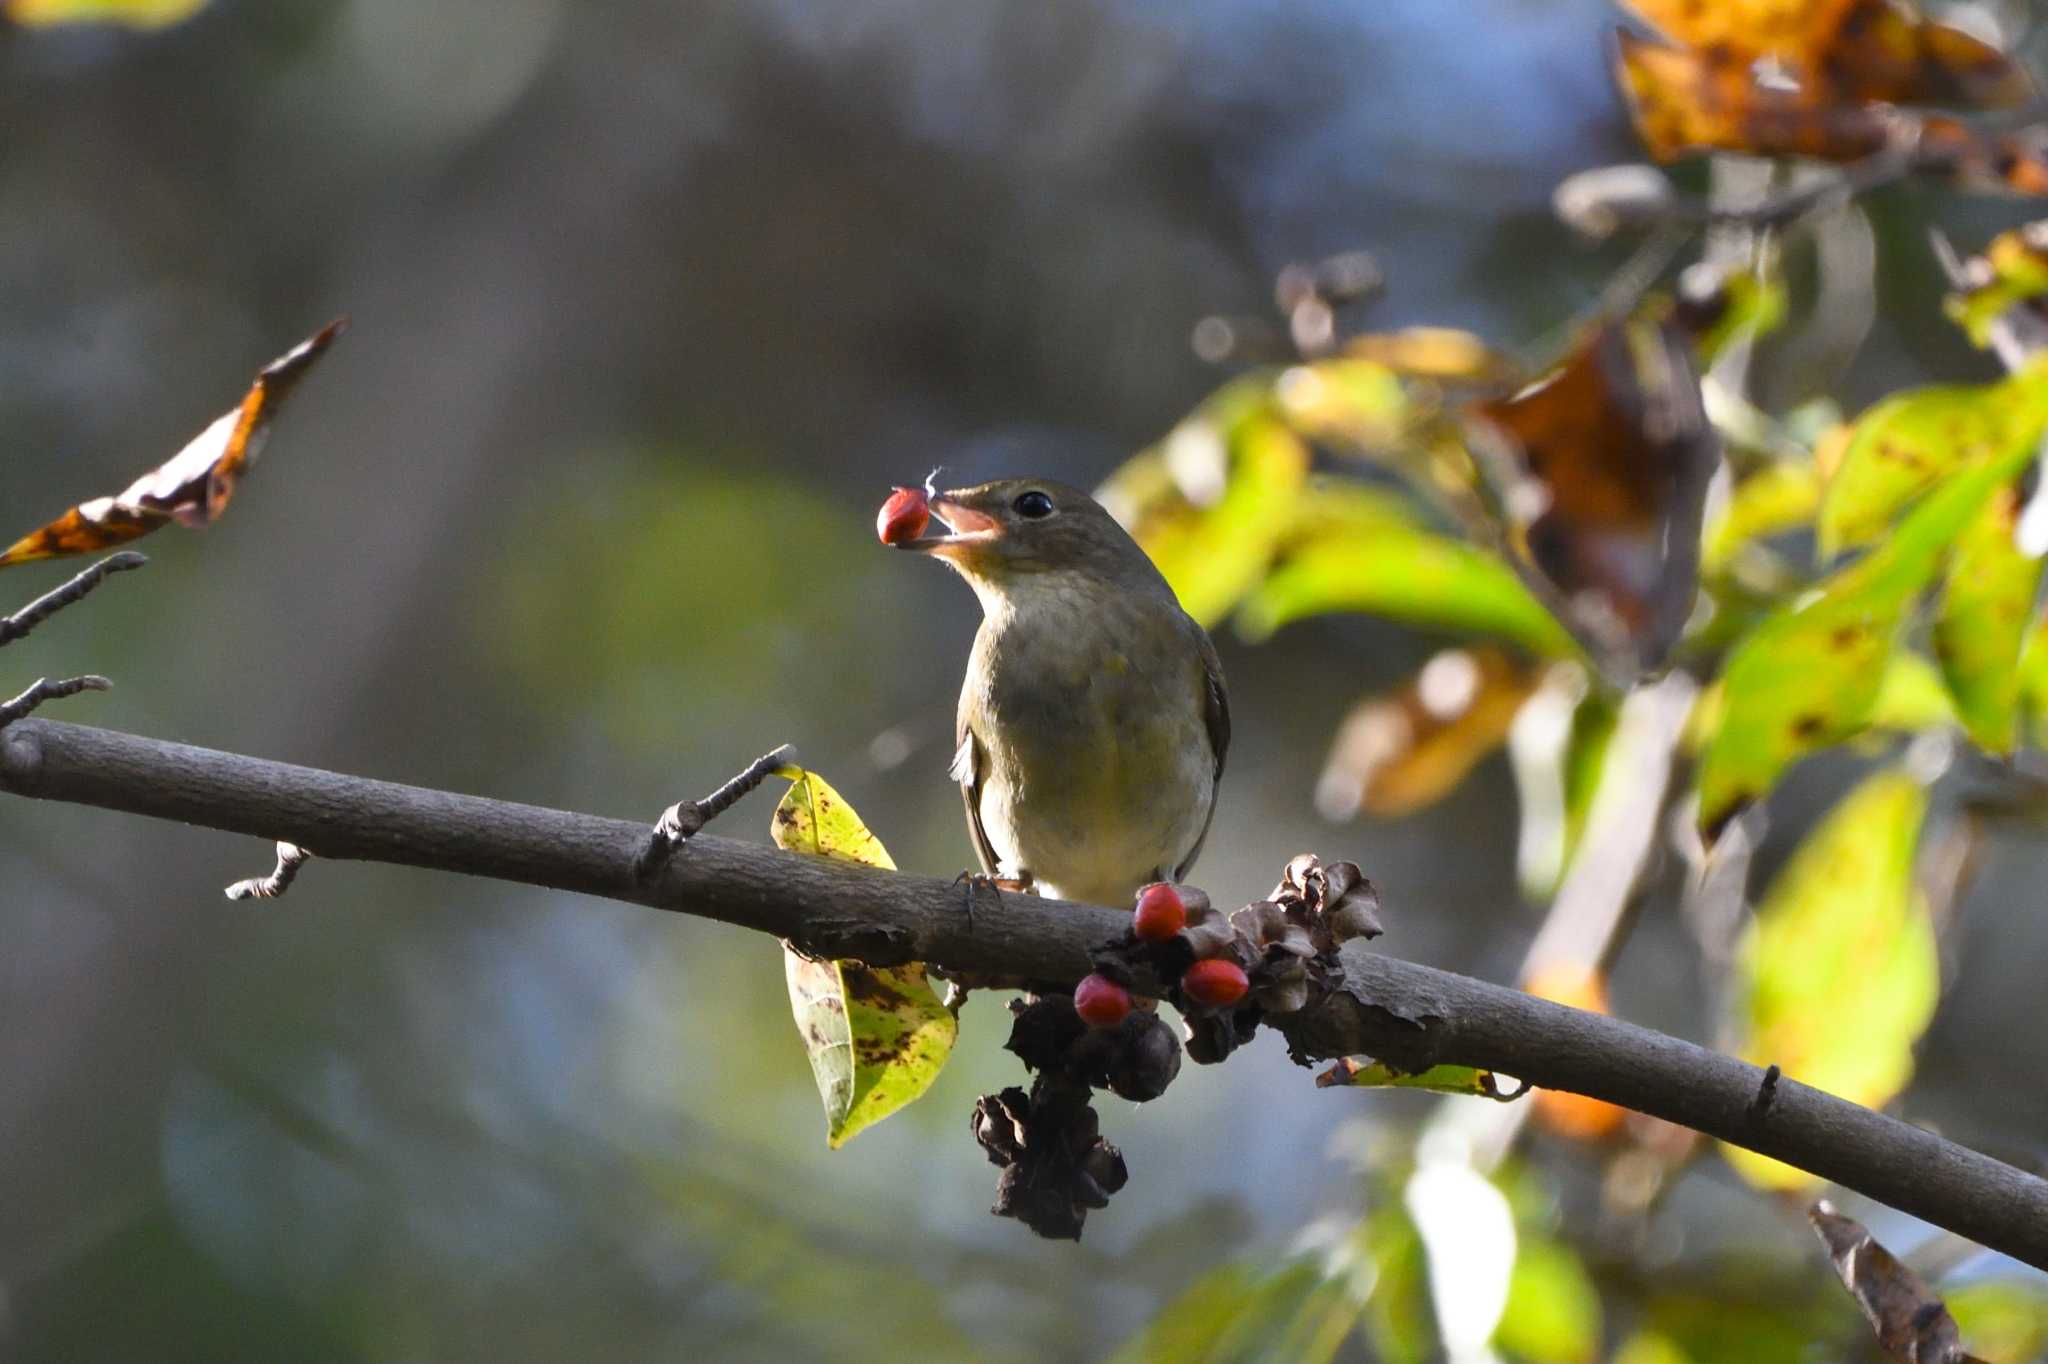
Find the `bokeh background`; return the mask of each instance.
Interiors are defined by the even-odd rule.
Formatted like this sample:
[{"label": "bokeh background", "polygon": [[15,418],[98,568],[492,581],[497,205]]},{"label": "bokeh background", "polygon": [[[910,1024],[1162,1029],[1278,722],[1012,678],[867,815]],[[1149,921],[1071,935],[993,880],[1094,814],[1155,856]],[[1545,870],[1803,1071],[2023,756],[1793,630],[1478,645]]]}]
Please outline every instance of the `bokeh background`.
[{"label": "bokeh background", "polygon": [[[1547,209],[1561,176],[1636,154],[1606,69],[1607,0],[1051,0],[445,0],[221,1],[162,31],[0,28],[0,522],[22,531],[158,461],[235,399],[256,367],[339,312],[354,326],[286,411],[264,463],[218,527],[151,540],[152,563],[5,653],[6,692],[44,673],[107,672],[117,691],[63,705],[61,717],[415,783],[647,819],[784,740],[844,790],[907,868],[949,875],[971,858],[946,768],[954,692],[977,612],[956,580],[874,544],[871,514],[890,483],[1037,471],[1090,485],[1221,381],[1187,344],[1200,316],[1264,312],[1280,265],[1358,246],[1373,250],[1391,282],[1373,322],[1465,325],[1511,346],[1554,332],[1590,301],[1616,257],[1578,245]],[[1091,1358],[1114,1348],[1197,1274],[1367,1202],[1358,1154],[1411,1132],[1429,1100],[1313,1090],[1269,1035],[1226,1068],[1188,1068],[1163,1104],[1101,1103],[1135,1178],[1076,1248],[986,1216],[995,1176],[965,1130],[974,1095],[1016,1081],[1000,1000],[974,1000],[952,1065],[925,1101],[831,1154],[770,940],[673,915],[391,868],[316,864],[282,903],[229,906],[219,887],[269,866],[266,845],[84,809],[0,802],[0,1356],[27,1359]],[[1295,850],[1359,860],[1387,893],[1391,951],[1504,979],[1538,920],[1514,889],[1514,791],[1500,759],[1426,816],[1328,826],[1310,799],[1330,731],[1359,694],[1402,680],[1441,640],[1335,620],[1250,648],[1223,637],[1239,737],[1201,881],[1224,900],[1260,894]],[[2041,845],[2021,835],[1997,843],[1946,945],[1956,978],[1902,1110],[2008,1157],[2048,1154],[2039,997]],[[1872,201],[1878,315],[1853,367],[1785,377],[1857,402],[1903,382],[1993,373],[1940,322],[1926,224],[1974,243],[2024,210],[1911,188]],[[1677,1276],[1713,1252],[1826,1289],[1809,1233],[1706,1161],[1615,1264]],[[1697,1038],[1711,1027],[1684,926],[1653,907],[1615,973],[1619,1012]],[[9,606],[59,579],[43,565],[0,578]],[[766,796],[718,829],[765,836]],[[1535,1144],[1564,1190],[1582,1157]],[[1923,1231],[1872,1211],[1878,1230],[1911,1244]]]}]

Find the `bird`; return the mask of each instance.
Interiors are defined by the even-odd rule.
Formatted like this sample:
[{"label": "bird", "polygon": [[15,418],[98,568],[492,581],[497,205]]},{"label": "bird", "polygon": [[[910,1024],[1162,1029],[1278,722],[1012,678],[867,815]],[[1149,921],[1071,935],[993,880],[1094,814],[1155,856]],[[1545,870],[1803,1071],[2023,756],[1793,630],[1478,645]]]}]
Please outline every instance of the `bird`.
[{"label": "bird", "polygon": [[1230,739],[1230,714],[1222,667],[1208,633],[1182,609],[1170,585],[1128,532],[1088,493],[1044,478],[1002,479],[930,496],[929,509],[947,532],[902,542],[899,548],[941,559],[972,587],[984,611],[959,696],[951,777],[958,783],[982,876],[1053,898],[1124,905],[1148,882],[1185,880],[1210,830]]}]

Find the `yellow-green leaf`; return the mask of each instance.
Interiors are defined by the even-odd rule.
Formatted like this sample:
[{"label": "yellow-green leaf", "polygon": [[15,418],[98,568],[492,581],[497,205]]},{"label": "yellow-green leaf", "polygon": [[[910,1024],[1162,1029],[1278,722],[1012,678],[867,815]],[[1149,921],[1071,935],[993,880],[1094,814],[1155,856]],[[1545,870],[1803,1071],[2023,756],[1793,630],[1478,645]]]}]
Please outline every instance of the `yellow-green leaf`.
[{"label": "yellow-green leaf", "polygon": [[1948,316],[1963,327],[1973,344],[1981,349],[1991,347],[1995,324],[2009,309],[2048,293],[2048,236],[2037,222],[1998,235],[1981,256],[1970,263],[1970,273],[1980,272],[1980,281],[1945,300]]},{"label": "yellow-green leaf", "polygon": [[1264,573],[1286,533],[1309,473],[1310,453],[1303,441],[1274,414],[1265,383],[1245,380],[1222,389],[1156,446],[1127,461],[1097,492],[1098,499],[1125,525],[1166,577],[1187,613],[1206,626],[1223,617]]},{"label": "yellow-green leaf", "polygon": [[2008,754],[2017,742],[2020,658],[2034,612],[2035,597],[2044,562],[2021,551],[2015,538],[2020,506],[2017,488],[2009,485],[1996,491],[1958,541],[1942,592],[1932,636],[1934,650],[1966,731],[1982,749]]},{"label": "yellow-green leaf", "polygon": [[1584,1364],[1599,1357],[1602,1315],[1598,1290],[1576,1252],[1560,1242],[1525,1229],[1517,1237],[1517,1252],[1506,1305],[1493,1342],[1520,1358],[1550,1364]]},{"label": "yellow-green leaf", "polygon": [[1857,420],[1840,461],[1823,494],[1817,522],[1819,550],[1824,558],[1879,538],[1904,506],[1955,471],[2001,458],[2016,447],[2032,447],[2048,419],[2048,368],[2037,364],[1993,385],[1925,388],[1897,395],[1874,406]]},{"label": "yellow-green leaf", "polygon": [[[1938,954],[1931,917],[1913,882],[1914,855],[1928,799],[1922,785],[1901,771],[1887,770],[1863,781],[1811,832],[1767,892],[1737,951],[1736,1053],[1757,1065],[1778,1065],[1790,1077],[1861,1105],[1880,1107],[1902,1088],[1912,1071],[1914,1045],[1933,1016],[1939,990]],[[1751,1152],[1727,1146],[1726,1156],[1750,1182],[1769,1188],[1797,1188],[1817,1178]]]},{"label": "yellow-green leaf", "polygon": [[1944,1299],[1971,1352],[1985,1360],[2039,1360],[2048,1348],[2048,1294],[2035,1280],[1982,1280],[1944,1290]]},{"label": "yellow-green leaf", "polygon": [[1810,524],[1820,504],[1822,481],[1817,465],[1808,461],[1786,461],[1767,466],[1738,485],[1705,531],[1702,554],[1702,573],[1713,574],[1724,569],[1747,543]]},{"label": "yellow-green leaf", "polygon": [[1388,526],[1373,535],[1318,541],[1287,557],[1248,596],[1236,619],[1240,632],[1249,639],[1262,640],[1287,623],[1318,613],[1348,611],[1378,615],[1426,628],[1471,631],[1499,636],[1543,655],[1577,656],[1579,649],[1563,626],[1540,604],[1510,567],[1477,547],[1431,531]]},{"label": "yellow-green leaf", "polygon": [[1954,475],[1918,503],[1881,545],[1825,581],[1816,592],[1768,617],[1735,648],[1725,666],[1714,712],[1718,721],[1706,745],[1699,778],[1701,827],[1712,834],[1744,804],[1762,798],[1795,760],[1865,730],[1908,611],[1933,576],[1947,551],[1997,489],[2014,478],[2033,452],[2030,438],[1990,461]]},{"label": "yellow-green leaf", "polygon": [[207,0],[5,0],[0,7],[7,18],[25,26],[36,27],[72,23],[117,23],[141,29],[161,28],[182,21],[205,7]]},{"label": "yellow-green leaf", "polygon": [[[876,969],[857,962],[821,961],[785,947],[785,964],[793,1012],[813,1068],[826,1112],[828,1144],[836,1149],[860,1131],[920,1097],[941,1071],[956,1038],[957,1023],[930,986],[922,963]],[[777,772],[793,783],[774,813],[771,828],[777,846],[793,851],[894,869],[887,851],[844,799],[817,774],[787,767]]]},{"label": "yellow-green leaf", "polygon": [[1421,1072],[1405,1072],[1368,1057],[1342,1058],[1316,1079],[1317,1086],[1415,1088],[1441,1093],[1484,1097],[1497,1100],[1506,1100],[1492,1072],[1468,1066],[1447,1064],[1431,1067]]}]

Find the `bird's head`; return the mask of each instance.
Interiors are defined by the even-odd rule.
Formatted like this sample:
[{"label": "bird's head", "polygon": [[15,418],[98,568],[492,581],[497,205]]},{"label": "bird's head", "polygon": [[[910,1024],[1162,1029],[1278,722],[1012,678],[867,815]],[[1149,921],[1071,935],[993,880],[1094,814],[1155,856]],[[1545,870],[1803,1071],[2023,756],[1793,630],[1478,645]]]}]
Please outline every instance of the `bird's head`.
[{"label": "bird's head", "polygon": [[1075,574],[1110,585],[1149,589],[1163,588],[1165,583],[1141,548],[1106,510],[1085,492],[1051,480],[1029,478],[1000,480],[932,496],[928,507],[949,533],[905,542],[899,547],[943,558],[984,595],[1017,590],[1053,574]]}]

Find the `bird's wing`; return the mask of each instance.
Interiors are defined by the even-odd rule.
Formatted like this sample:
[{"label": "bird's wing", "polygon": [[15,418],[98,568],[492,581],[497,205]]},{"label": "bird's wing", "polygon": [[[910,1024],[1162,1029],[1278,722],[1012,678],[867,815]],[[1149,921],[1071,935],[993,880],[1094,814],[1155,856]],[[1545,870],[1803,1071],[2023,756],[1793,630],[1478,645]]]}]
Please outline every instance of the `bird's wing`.
[{"label": "bird's wing", "polygon": [[1213,753],[1215,782],[1208,811],[1205,815],[1201,832],[1173,874],[1176,881],[1182,880],[1198,858],[1210,829],[1231,736],[1231,725],[1227,694],[1219,657],[1206,631],[1191,622],[1196,636],[1204,677],[1204,718]]},{"label": "bird's wing", "polygon": [[962,794],[970,835],[983,871],[989,875],[1000,875],[998,860],[985,831],[980,810],[980,796],[985,757],[963,706],[956,725],[957,745],[949,773],[958,783]]}]

